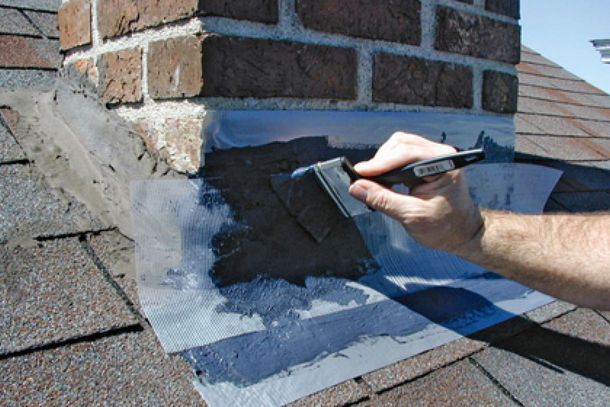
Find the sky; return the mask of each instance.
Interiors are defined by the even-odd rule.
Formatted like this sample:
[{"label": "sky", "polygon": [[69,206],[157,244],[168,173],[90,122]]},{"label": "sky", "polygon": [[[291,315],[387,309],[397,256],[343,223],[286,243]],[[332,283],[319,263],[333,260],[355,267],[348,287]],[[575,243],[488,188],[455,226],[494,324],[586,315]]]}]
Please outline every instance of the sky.
[{"label": "sky", "polygon": [[569,71],[610,94],[610,64],[602,64],[600,54],[589,41],[593,39],[610,39],[610,0],[521,0],[522,43],[560,65]]}]

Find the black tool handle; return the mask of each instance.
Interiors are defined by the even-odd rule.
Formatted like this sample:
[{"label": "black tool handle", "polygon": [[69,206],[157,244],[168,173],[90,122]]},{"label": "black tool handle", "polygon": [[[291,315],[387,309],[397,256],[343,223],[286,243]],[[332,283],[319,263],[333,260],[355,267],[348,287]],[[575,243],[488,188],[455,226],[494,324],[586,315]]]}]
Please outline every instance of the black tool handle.
[{"label": "black tool handle", "polygon": [[[412,163],[400,169],[394,170],[379,176],[368,178],[369,179],[383,185],[390,187],[397,184],[403,184],[411,188],[424,183],[423,178],[427,176],[439,175],[452,170],[458,169],[485,159],[485,154],[483,149],[473,149],[433,158]],[[343,168],[353,181],[362,177],[355,171],[347,159],[343,159],[342,164]]]}]

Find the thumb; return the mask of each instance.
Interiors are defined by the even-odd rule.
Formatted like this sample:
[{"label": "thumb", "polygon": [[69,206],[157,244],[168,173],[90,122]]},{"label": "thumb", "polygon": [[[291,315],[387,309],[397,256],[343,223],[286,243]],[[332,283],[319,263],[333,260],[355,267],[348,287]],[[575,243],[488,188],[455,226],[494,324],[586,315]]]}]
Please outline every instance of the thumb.
[{"label": "thumb", "polygon": [[384,213],[399,220],[403,219],[410,205],[414,204],[418,199],[411,196],[401,194],[384,187],[374,182],[364,179],[360,179],[353,183],[349,189],[350,194],[359,200],[367,204],[369,207]]}]

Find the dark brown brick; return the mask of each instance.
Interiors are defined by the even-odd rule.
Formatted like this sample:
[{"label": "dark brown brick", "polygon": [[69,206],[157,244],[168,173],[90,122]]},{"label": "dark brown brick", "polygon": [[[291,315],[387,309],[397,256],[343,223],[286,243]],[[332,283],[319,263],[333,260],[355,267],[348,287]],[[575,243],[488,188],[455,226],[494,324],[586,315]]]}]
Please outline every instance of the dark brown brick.
[{"label": "dark brown brick", "polygon": [[[149,55],[149,90],[154,98],[165,98],[200,95],[215,97],[283,97],[306,98],[351,99],[356,98],[356,81],[357,58],[355,50],[316,45],[233,37],[207,36],[200,40],[195,37],[170,40],[151,44]],[[176,74],[179,70],[179,82]]]},{"label": "dark brown brick", "polygon": [[201,94],[203,83],[202,60],[202,44],[203,38],[198,36],[189,36],[154,42],[149,45],[148,60],[148,90],[151,97],[158,98],[192,97]]},{"label": "dark brown brick", "polygon": [[296,0],[297,12],[304,26],[314,30],[343,34],[355,37],[361,37],[379,40],[393,41],[415,45],[419,45],[421,40],[421,5],[419,0],[400,0],[380,2],[376,0]]},{"label": "dark brown brick", "polygon": [[99,92],[101,100],[106,103],[121,103],[138,102],[142,100],[141,83],[142,72],[141,57],[141,50],[137,48],[113,52],[105,53],[100,57],[98,62],[99,78]]},{"label": "dark brown brick", "polygon": [[520,27],[515,24],[511,24],[484,17],[466,13],[446,7],[440,7],[437,11],[437,34],[435,46],[437,50],[460,54],[514,64],[518,63],[520,59]]},{"label": "dark brown brick", "polygon": [[352,99],[356,98],[357,74],[357,56],[355,50],[328,46],[231,37],[219,37],[215,36],[205,39],[203,52],[204,96],[248,97],[283,97],[339,99]]},{"label": "dark brown brick", "polygon": [[91,43],[91,6],[88,0],[71,0],[60,7],[58,11],[58,20],[60,39],[60,46],[62,50],[70,49],[79,46]]},{"label": "dark brown brick", "polygon": [[275,23],[278,19],[278,9],[277,0],[144,0],[101,0],[98,4],[99,28],[103,38],[109,38],[183,19],[198,15],[211,15],[239,19],[243,19],[268,23]]},{"label": "dark brown brick", "polygon": [[517,112],[518,90],[519,82],[517,76],[493,71],[484,71],[483,94],[483,108],[486,110],[499,113],[508,113],[513,114]]},{"label": "dark brown brick", "polygon": [[249,20],[266,23],[278,23],[278,0],[205,0],[200,2],[199,13],[204,15],[219,16],[237,19]]},{"label": "dark brown brick", "polygon": [[486,0],[486,5],[485,3],[486,10],[503,15],[517,19],[521,18],[520,17],[520,0]]},{"label": "dark brown brick", "polygon": [[472,87],[472,70],[467,66],[383,53],[375,55],[374,62],[373,87],[373,101],[378,102],[387,102],[405,104],[462,108],[471,108],[473,96]]}]

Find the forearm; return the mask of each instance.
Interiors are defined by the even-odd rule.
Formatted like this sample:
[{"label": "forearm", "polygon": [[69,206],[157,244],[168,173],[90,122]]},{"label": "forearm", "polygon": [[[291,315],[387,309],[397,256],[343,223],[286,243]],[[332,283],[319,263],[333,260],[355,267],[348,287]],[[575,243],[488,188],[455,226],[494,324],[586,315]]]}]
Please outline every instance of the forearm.
[{"label": "forearm", "polygon": [[582,306],[601,309],[610,309],[610,215],[527,215],[493,211],[483,211],[484,225],[473,240],[456,250],[457,255],[511,279],[515,280],[535,289]]}]

